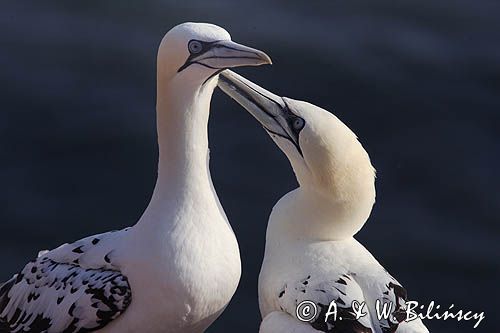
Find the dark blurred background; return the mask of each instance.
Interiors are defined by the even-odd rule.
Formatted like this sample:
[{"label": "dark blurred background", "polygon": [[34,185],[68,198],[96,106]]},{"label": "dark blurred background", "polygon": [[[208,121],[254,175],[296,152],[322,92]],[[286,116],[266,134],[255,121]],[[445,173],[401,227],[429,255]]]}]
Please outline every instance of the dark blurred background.
[{"label": "dark blurred background", "polygon": [[[187,1],[8,1],[0,3],[0,159],[0,236],[1,280],[9,278],[40,250],[96,233],[134,224],[149,201],[156,175],[157,153],[155,125],[155,60],[157,47],[166,30],[183,21],[206,21],[225,27],[237,41],[266,50],[273,58],[274,66],[237,70],[277,94],[310,101],[335,113],[358,134],[377,169],[377,201],[368,224],[356,236],[408,290],[411,299],[426,303],[434,300],[446,308],[453,302],[456,308],[486,312],[486,318],[476,331],[496,332],[500,323],[496,314],[499,292],[500,140],[500,1],[432,0],[251,1],[207,0]],[[258,125],[244,110],[217,91],[213,99],[210,127],[211,169],[215,186],[240,243],[244,272],[237,292],[226,311],[208,332],[257,332],[260,319],[257,297],[257,280],[263,253],[267,218],[274,203],[297,184],[287,160]],[[473,322],[437,321],[425,322],[432,332],[472,332]]]}]

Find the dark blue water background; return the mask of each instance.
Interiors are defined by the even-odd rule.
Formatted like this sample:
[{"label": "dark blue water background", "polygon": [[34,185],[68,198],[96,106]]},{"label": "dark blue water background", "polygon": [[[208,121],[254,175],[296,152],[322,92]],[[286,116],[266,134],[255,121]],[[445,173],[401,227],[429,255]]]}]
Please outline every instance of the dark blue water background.
[{"label": "dark blue water background", "polygon": [[[310,101],[335,113],[357,133],[377,169],[377,202],[369,221],[357,236],[393,275],[405,285],[412,299],[486,312],[487,318],[476,331],[495,332],[498,328],[500,187],[500,1],[433,0],[378,1],[356,0],[326,1],[109,1],[10,1],[0,4],[0,234],[1,280],[6,279],[39,251],[91,234],[130,225],[138,219],[149,199],[155,180],[157,157],[155,130],[155,59],[158,43],[169,28],[183,21],[209,21],[227,28],[235,40],[266,50],[274,59],[274,66],[239,71],[277,94]],[[230,307],[208,332],[257,332],[260,318],[257,300],[257,278],[262,258],[267,217],[275,201],[297,185],[287,160],[250,116],[218,91],[213,99],[210,127],[211,169],[216,189],[239,239],[243,263],[243,278]],[[426,322],[433,333],[473,332],[471,322]]]}]

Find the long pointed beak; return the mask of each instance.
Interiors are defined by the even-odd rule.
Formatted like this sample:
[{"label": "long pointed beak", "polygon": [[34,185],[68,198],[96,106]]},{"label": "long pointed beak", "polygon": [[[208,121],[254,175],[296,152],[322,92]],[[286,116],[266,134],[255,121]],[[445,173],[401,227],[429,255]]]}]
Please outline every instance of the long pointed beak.
[{"label": "long pointed beak", "polygon": [[230,40],[224,40],[222,41],[215,42],[209,47],[211,48],[199,56],[191,60],[192,62],[196,62],[215,69],[222,69],[243,66],[257,66],[265,64],[272,64],[271,58],[265,52],[243,45],[239,44]]},{"label": "long pointed beak", "polygon": [[283,98],[276,95],[259,86],[239,75],[229,70],[224,70],[219,76],[218,87],[225,93],[237,102],[259,121],[266,130],[268,132],[291,141],[297,148],[301,152],[298,140],[298,132],[294,127],[294,121],[301,118],[291,112]]}]

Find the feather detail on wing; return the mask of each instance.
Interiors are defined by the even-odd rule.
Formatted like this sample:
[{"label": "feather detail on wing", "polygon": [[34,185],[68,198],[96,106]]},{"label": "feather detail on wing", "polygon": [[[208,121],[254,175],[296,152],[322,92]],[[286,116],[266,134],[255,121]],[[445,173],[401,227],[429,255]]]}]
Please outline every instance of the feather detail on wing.
[{"label": "feather detail on wing", "polygon": [[111,253],[113,241],[122,231],[115,233],[109,233],[88,237],[71,244],[65,244],[49,252],[42,252],[38,258],[26,265],[22,271],[0,287],[0,332],[45,332],[49,333],[88,332],[101,328],[124,312],[131,301],[131,291],[126,277],[120,273],[117,266],[113,264]]},{"label": "feather detail on wing", "polygon": [[[375,316],[377,325],[383,333],[397,333],[401,332],[424,333],[429,332],[420,319],[416,319],[410,322],[406,322],[406,313],[408,298],[406,289],[393,277],[384,269],[376,284],[370,284],[370,290],[365,295],[367,299],[368,306],[368,310],[375,314],[379,312],[382,313],[385,306],[388,311],[388,316],[382,314],[378,320]],[[376,309],[377,301],[379,305],[379,310]]]},{"label": "feather detail on wing", "polygon": [[119,270],[119,265],[112,260],[113,256],[113,252],[120,239],[130,228],[117,231],[112,231],[87,237],[72,243],[66,243],[50,251],[40,251],[39,258],[47,257],[57,262],[61,263],[74,264],[85,268]]},{"label": "feather detail on wing", "polygon": [[[277,292],[278,304],[281,310],[297,318],[297,306],[304,301],[312,301],[317,307],[317,316],[308,323],[317,331],[332,333],[369,333],[378,332],[389,333],[408,332],[423,333],[428,332],[419,319],[409,323],[405,322],[407,295],[406,290],[393,278],[387,272],[379,281],[385,282],[375,284],[371,283],[369,289],[363,291],[363,286],[358,283],[356,274],[352,273],[342,274],[331,280],[326,280],[309,275],[300,281],[285,284],[283,288]],[[387,316],[379,315],[382,311],[377,312],[375,305],[378,299],[381,311],[386,303],[388,307]],[[332,301],[337,308],[331,307]],[[336,317],[332,312],[336,310]],[[327,316],[329,310],[331,314]]]},{"label": "feather detail on wing", "polygon": [[[333,333],[370,333],[374,332],[371,321],[370,314],[365,310],[366,315],[357,319],[355,309],[353,306],[353,300],[361,304],[365,300],[361,289],[351,276],[345,274],[333,280],[327,281],[315,280],[313,276],[309,275],[299,282],[285,285],[278,293],[278,300],[281,310],[297,318],[297,306],[304,301],[311,301],[316,304],[318,313],[315,319],[310,322],[311,327],[319,331]],[[333,300],[337,307],[337,316],[331,315],[325,320],[330,305]]]}]

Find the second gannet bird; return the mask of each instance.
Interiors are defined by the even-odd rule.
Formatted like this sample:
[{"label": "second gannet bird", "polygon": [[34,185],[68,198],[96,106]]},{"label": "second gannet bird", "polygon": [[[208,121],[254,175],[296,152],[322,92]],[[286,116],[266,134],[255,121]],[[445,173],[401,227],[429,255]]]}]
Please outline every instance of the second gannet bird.
[{"label": "second gannet bird", "polygon": [[270,63],[269,57],[260,51],[232,42],[228,33],[220,27],[209,24],[185,23],[175,27],[167,33],[160,44],[157,62],[157,122],[159,145],[159,165],[157,182],[149,205],[136,225],[123,230],[96,235],[40,253],[39,257],[26,265],[22,271],[0,287],[0,332],[63,333],[74,332],[127,333],[203,332],[222,312],[235,292],[240,276],[240,261],[238,244],[215,192],[209,172],[207,126],[210,102],[219,71],[229,67]]},{"label": "second gannet bird", "polygon": [[[290,161],[300,186],[283,197],[273,208],[267,229],[265,254],[259,280],[259,301],[263,321],[260,328],[260,333],[311,333],[319,331],[333,333],[361,333],[376,332],[419,333],[428,332],[420,320],[405,322],[404,308],[407,297],[405,290],[353,236],[363,225],[369,216],[375,200],[375,172],[368,155],[353,132],[334,115],[312,104],[275,95],[240,76],[230,71],[224,71],[219,77],[219,87],[247,110],[257,119]],[[390,311],[388,319],[379,319],[376,310],[377,299],[382,310],[385,303]],[[326,315],[333,300],[337,308],[337,315]],[[367,314],[356,320],[356,312],[364,302],[361,312]],[[313,308],[306,301],[312,301],[318,311],[315,317]],[[299,303],[310,308],[298,307]]]}]

